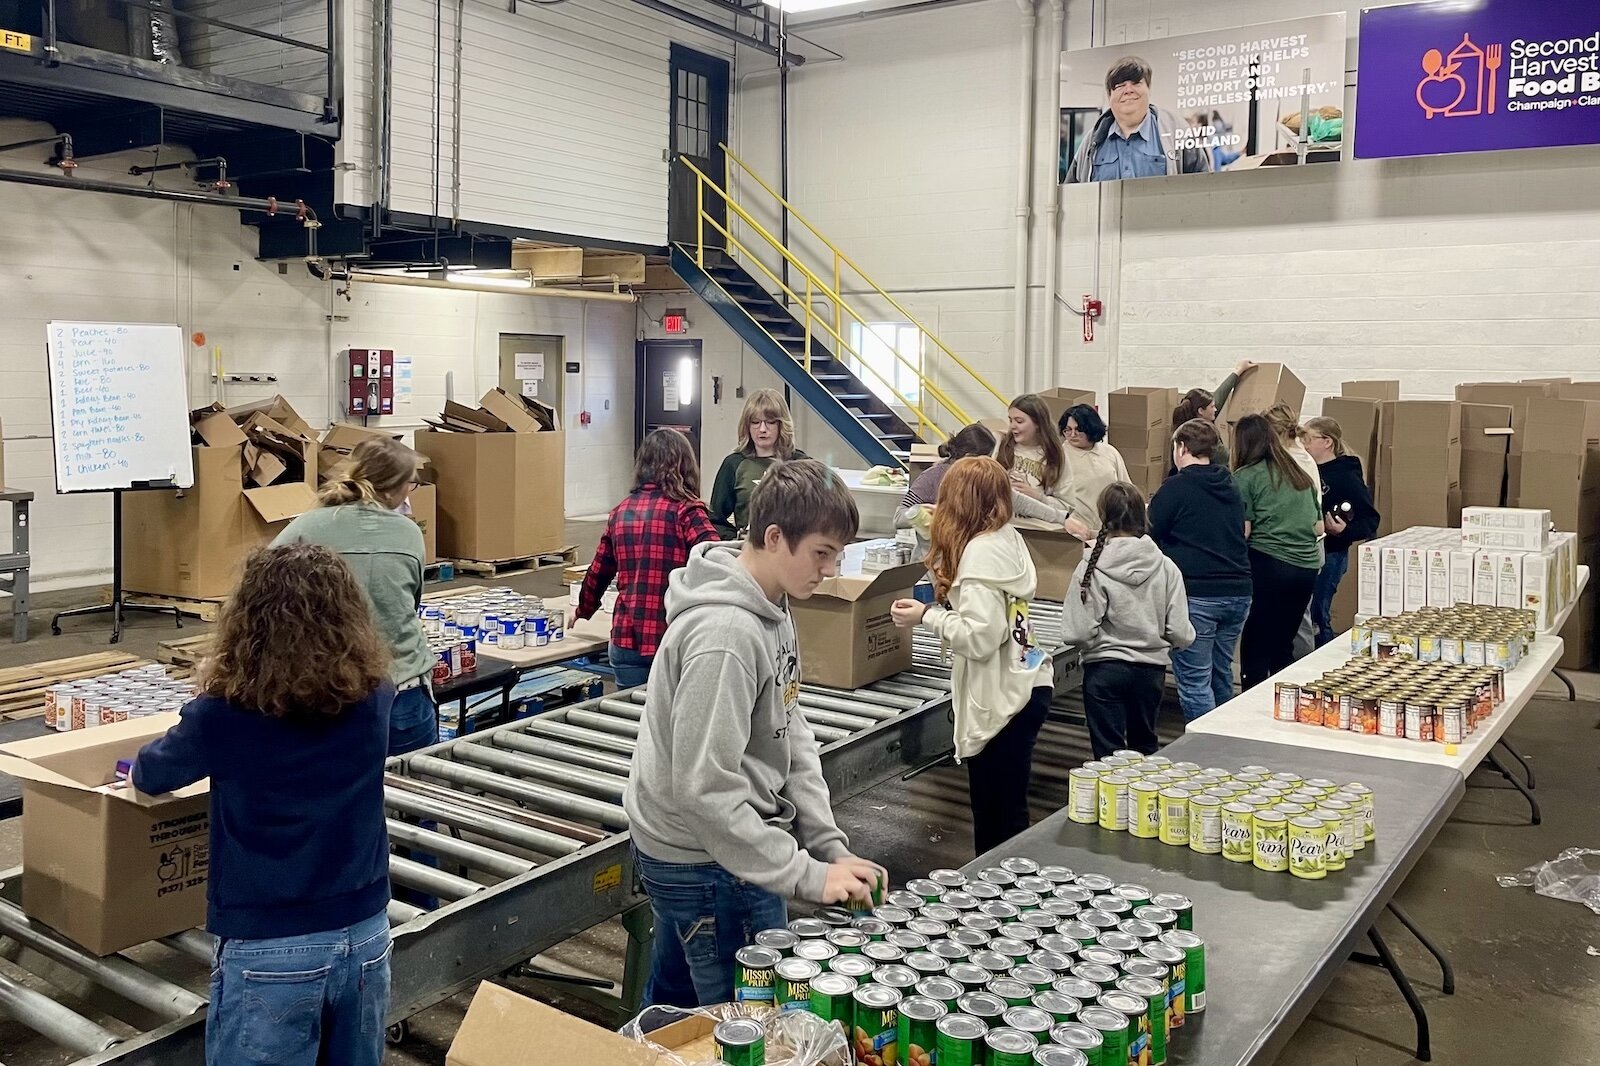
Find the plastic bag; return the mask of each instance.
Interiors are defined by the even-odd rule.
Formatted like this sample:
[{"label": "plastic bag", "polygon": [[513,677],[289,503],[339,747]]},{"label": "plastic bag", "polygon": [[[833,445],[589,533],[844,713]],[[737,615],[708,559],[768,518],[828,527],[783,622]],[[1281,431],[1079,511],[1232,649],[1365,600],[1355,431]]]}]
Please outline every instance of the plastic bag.
[{"label": "plastic bag", "polygon": [[861,482],[863,486],[892,487],[905,487],[908,483],[908,476],[903,469],[880,466],[873,466],[863,476]]},{"label": "plastic bag", "polygon": [[667,1049],[650,1039],[650,1034],[667,1025],[697,1015],[718,1021],[746,1017],[761,1021],[766,1031],[765,1066],[850,1066],[850,1045],[841,1025],[805,1011],[778,1011],[770,1005],[730,1003],[704,1008],[651,1007],[623,1026],[619,1034],[630,1040],[650,1046],[665,1056],[664,1061],[683,1066],[716,1066],[720,1060],[714,1041],[697,1042],[689,1048]]},{"label": "plastic bag", "polygon": [[1553,860],[1533,865],[1516,874],[1498,875],[1496,881],[1502,887],[1533,887],[1537,894],[1557,899],[1580,903],[1600,915],[1600,850],[1568,847]]}]

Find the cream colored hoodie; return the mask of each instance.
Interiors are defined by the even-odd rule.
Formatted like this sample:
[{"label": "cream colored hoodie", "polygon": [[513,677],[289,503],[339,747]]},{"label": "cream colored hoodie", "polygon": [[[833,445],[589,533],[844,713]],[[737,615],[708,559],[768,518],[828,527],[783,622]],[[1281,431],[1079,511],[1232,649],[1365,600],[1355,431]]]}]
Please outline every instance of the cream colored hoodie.
[{"label": "cream colored hoodie", "polygon": [[1029,602],[1036,590],[1037,574],[1019,531],[1010,526],[974,538],[963,553],[949,596],[950,608],[932,606],[924,616],[924,625],[938,635],[953,653],[953,698],[955,749],[958,760],[976,755],[1026,705],[1035,687],[1054,685],[1051,657],[1035,641],[1029,615]]}]

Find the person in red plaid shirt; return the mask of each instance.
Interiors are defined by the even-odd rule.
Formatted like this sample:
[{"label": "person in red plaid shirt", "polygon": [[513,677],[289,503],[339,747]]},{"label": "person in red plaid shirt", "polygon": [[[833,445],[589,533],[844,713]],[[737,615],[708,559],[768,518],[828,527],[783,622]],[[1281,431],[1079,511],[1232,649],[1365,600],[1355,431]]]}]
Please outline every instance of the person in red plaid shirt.
[{"label": "person in red plaid shirt", "polygon": [[604,591],[620,574],[619,591],[614,611],[608,656],[620,689],[646,684],[652,660],[666,628],[664,597],[670,573],[686,564],[693,545],[720,539],[699,495],[699,469],[693,446],[683,432],[659,428],[646,437],[636,455],[634,482],[629,494],[611,513],[582,586],[576,619],[588,619],[599,611]]}]

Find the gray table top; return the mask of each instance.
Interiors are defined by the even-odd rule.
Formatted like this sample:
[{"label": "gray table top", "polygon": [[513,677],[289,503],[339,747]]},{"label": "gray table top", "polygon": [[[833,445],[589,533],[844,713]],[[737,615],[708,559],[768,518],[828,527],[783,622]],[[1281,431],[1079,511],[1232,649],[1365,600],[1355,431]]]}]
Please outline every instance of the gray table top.
[{"label": "gray table top", "polygon": [[1191,734],[1161,751],[1172,759],[1231,769],[1254,764],[1345,783],[1359,781],[1374,790],[1377,837],[1342,870],[1318,882],[1257,870],[1252,866],[1070,821],[1061,810],[965,868],[970,872],[989,866],[1005,855],[1023,855],[1043,864],[1058,864],[1189,896],[1194,904],[1194,929],[1207,943],[1207,1010],[1176,1033],[1168,1066],[1268,1066],[1332,980],[1336,967],[1365,944],[1366,932],[1465,793],[1463,776],[1453,769],[1223,737]]}]

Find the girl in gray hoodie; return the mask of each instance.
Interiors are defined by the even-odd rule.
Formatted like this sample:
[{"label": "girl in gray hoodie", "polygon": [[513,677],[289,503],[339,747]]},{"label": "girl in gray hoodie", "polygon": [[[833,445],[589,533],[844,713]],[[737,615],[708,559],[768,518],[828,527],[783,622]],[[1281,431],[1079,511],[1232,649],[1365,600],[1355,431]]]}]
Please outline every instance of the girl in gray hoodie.
[{"label": "girl in gray hoodie", "polygon": [[1149,536],[1145,501],[1135,486],[1119,481],[1107,487],[1100,496],[1101,533],[1088,557],[1077,568],[1063,608],[1063,638],[1080,649],[1084,665],[1083,694],[1094,758],[1099,759],[1121,748],[1152,754],[1159,748],[1155,725],[1171,650],[1186,648],[1195,640],[1181,572]]}]

